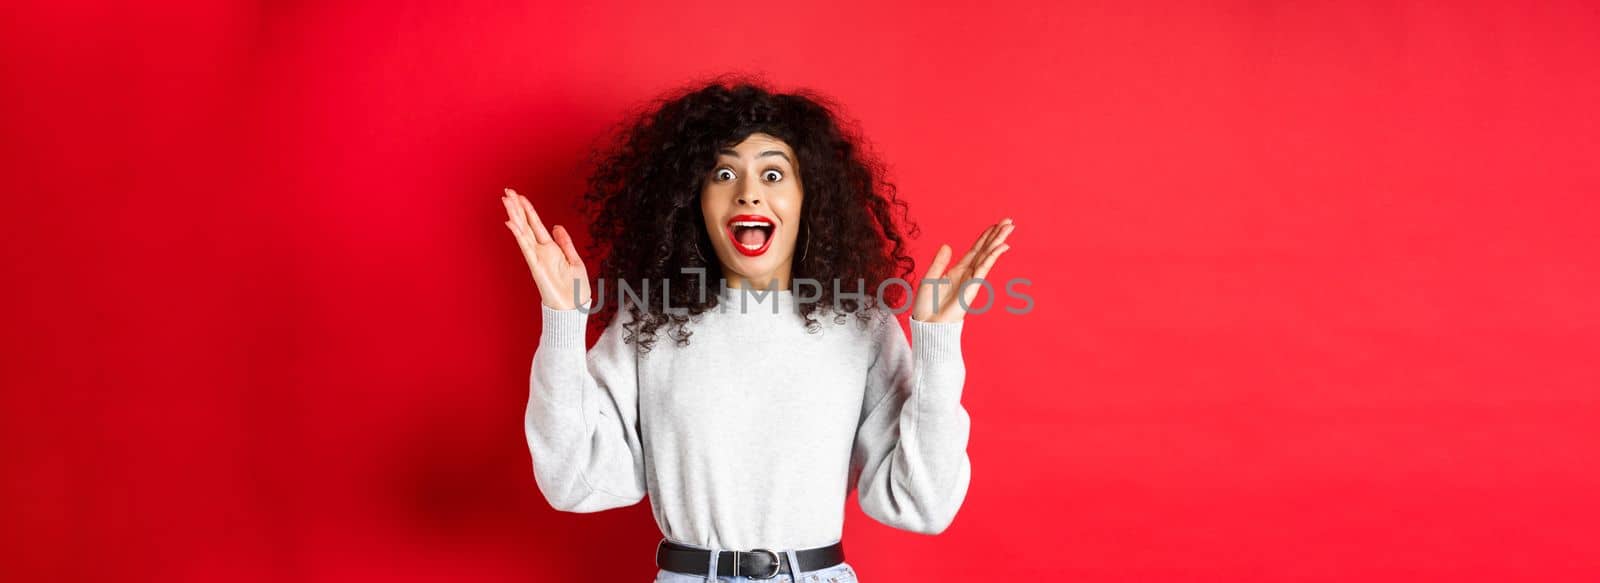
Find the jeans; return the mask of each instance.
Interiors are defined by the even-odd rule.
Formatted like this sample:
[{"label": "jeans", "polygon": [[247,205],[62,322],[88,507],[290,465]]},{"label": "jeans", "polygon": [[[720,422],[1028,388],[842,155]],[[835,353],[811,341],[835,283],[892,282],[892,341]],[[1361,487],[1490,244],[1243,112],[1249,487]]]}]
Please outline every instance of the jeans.
[{"label": "jeans", "polygon": [[[795,582],[787,571],[783,572],[772,578],[763,580],[740,576],[719,575],[715,580],[722,583],[859,583],[855,572],[848,562],[843,562],[825,569],[801,572],[800,582]],[[652,583],[705,583],[710,579],[707,577],[686,574],[660,569]]]}]

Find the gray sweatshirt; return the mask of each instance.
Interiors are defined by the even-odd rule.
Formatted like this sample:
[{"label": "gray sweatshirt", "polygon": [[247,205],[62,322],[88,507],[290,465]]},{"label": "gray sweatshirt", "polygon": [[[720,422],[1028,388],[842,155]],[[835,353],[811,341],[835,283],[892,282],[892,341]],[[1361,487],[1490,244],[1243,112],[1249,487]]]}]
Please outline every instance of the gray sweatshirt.
[{"label": "gray sweatshirt", "polygon": [[722,305],[691,321],[689,345],[678,347],[663,326],[651,351],[638,355],[621,325],[632,317],[621,309],[590,350],[585,351],[587,313],[542,307],[542,332],[533,359],[525,428],[538,488],[556,510],[585,513],[637,504],[648,492],[657,525],[667,540],[702,548],[787,550],[823,546],[841,539],[846,494],[854,489],[863,512],[887,526],[927,534],[942,533],[962,505],[970,482],[969,415],[960,401],[966,371],[959,346],[962,323],[930,323],[911,319],[909,344],[894,315],[880,309],[865,327],[851,314],[843,325],[822,314],[823,329],[808,334],[791,291],[758,292],[733,287],[722,291]]}]

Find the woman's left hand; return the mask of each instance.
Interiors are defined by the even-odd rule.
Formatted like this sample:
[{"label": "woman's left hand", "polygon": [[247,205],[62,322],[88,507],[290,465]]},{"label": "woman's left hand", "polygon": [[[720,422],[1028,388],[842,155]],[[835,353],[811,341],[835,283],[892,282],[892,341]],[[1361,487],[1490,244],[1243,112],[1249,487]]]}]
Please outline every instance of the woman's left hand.
[{"label": "woman's left hand", "polygon": [[1006,218],[984,230],[972,247],[955,265],[946,270],[952,254],[950,246],[942,244],[922,280],[918,282],[912,315],[913,319],[926,322],[960,322],[967,311],[962,305],[971,306],[981,284],[975,281],[970,285],[963,285],[971,280],[982,280],[999,256],[1010,247],[1003,242],[1014,228],[1011,219]]}]

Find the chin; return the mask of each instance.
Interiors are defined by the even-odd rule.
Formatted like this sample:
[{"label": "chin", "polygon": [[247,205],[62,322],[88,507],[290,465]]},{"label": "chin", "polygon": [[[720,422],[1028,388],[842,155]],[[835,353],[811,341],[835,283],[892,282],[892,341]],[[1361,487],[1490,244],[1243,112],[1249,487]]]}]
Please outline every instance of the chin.
[{"label": "chin", "polygon": [[788,253],[780,252],[773,249],[768,249],[763,253],[756,256],[745,256],[732,249],[728,254],[733,260],[724,264],[729,271],[748,281],[764,283],[772,277],[784,260],[788,258]]}]

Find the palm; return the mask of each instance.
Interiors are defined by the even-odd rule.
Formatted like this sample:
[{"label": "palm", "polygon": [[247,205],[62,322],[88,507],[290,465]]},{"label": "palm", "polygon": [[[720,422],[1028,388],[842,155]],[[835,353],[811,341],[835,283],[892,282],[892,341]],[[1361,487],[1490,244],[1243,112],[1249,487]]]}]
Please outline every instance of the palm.
[{"label": "palm", "polygon": [[985,277],[997,258],[1010,247],[1004,241],[1015,227],[1008,218],[985,229],[967,253],[953,266],[949,265],[952,252],[948,245],[942,245],[917,288],[914,301],[913,319],[926,322],[957,322],[962,320],[966,312],[962,305],[971,306],[982,284],[962,285],[967,282]]},{"label": "palm", "polygon": [[585,265],[575,249],[569,233],[559,224],[551,231],[547,231],[531,203],[523,196],[508,188],[503,199],[509,218],[505,223],[515,236],[533,275],[543,303],[551,308],[560,310],[571,309],[589,302],[590,292]]}]

